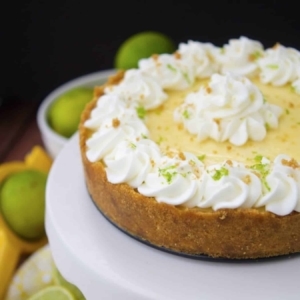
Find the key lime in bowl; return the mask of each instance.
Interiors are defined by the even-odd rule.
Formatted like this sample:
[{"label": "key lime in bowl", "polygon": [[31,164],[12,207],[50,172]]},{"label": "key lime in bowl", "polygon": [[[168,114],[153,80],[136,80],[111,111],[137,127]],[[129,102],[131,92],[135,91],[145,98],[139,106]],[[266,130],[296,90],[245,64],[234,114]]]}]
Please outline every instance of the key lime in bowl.
[{"label": "key lime in bowl", "polygon": [[77,78],[76,78],[61,85],[51,92],[41,103],[37,112],[37,123],[44,146],[48,153],[53,159],[56,157],[72,135],[77,131],[80,115],[86,103],[92,100],[93,94],[93,88],[98,85],[101,85],[109,79],[107,78],[117,72],[113,69],[88,74]]}]

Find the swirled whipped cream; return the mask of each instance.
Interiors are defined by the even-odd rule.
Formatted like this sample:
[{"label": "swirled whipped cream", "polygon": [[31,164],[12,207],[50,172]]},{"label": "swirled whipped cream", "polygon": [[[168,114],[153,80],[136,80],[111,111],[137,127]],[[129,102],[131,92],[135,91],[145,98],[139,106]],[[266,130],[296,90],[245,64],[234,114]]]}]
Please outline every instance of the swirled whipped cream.
[{"label": "swirled whipped cream", "polygon": [[207,171],[204,175],[202,180],[203,182],[203,198],[199,201],[197,206],[204,208],[212,207],[215,211],[222,208],[228,208],[232,209],[237,208],[251,208],[258,200],[262,194],[262,183],[258,176],[255,175],[252,170],[237,162],[227,161],[222,164],[214,165],[207,167]]},{"label": "swirled whipped cream", "polygon": [[135,188],[139,187],[145,180],[148,175],[157,164],[161,157],[161,154],[158,145],[149,139],[124,139],[118,143],[114,149],[107,155],[105,156],[104,161],[106,168],[107,177],[110,182],[116,184],[124,182]]},{"label": "swirled whipped cream", "polygon": [[201,182],[200,178],[203,172],[203,165],[195,155],[187,152],[182,153],[178,152],[171,155],[163,155],[156,167],[151,170],[146,177],[142,185],[138,187],[138,191],[142,194],[149,197],[155,197],[158,202],[162,202],[174,205],[183,205],[189,207],[194,207],[202,196]]},{"label": "swirled whipped cream", "polygon": [[132,140],[140,139],[149,135],[149,132],[143,121],[139,118],[134,107],[126,107],[126,101],[119,96],[111,94],[100,97],[95,108],[91,111],[91,118],[84,123],[85,127],[95,130],[86,143],[88,149],[86,153],[88,159],[92,162],[94,162],[104,158],[108,154],[122,141],[127,139]]},{"label": "swirled whipped cream", "polygon": [[255,207],[260,207],[265,206],[266,210],[278,215],[286,215],[294,211],[300,212],[300,165],[293,159],[292,159],[287,155],[279,155],[275,158],[273,166],[268,163],[260,163],[256,169],[260,171],[263,177],[264,187],[264,191],[262,197],[255,203]]},{"label": "swirled whipped cream", "polygon": [[237,75],[250,76],[256,75],[258,68],[257,59],[262,56],[264,51],[263,46],[260,42],[246,38],[243,36],[238,39],[231,39],[228,44],[224,45],[224,46],[217,57],[219,62],[221,66],[221,73],[224,74],[230,72]]},{"label": "swirled whipped cream", "polygon": [[208,138],[213,139],[218,142],[223,142],[227,140],[236,146],[240,146],[246,143],[248,139],[256,141],[260,141],[264,139],[267,133],[266,124],[268,128],[276,128],[278,125],[278,119],[282,111],[280,107],[265,102],[262,94],[259,90],[250,80],[245,77],[238,77],[228,73],[227,75],[213,74],[207,87],[202,87],[196,92],[188,94],[183,104],[178,107],[174,112],[174,120],[177,122],[182,122],[184,126],[191,134],[196,135],[200,142]]},{"label": "swirled whipped cream", "polygon": [[127,71],[122,82],[118,85],[110,86],[105,89],[105,93],[110,93],[119,95],[125,99],[129,103],[142,106],[146,109],[152,109],[157,107],[161,105],[167,98],[167,94],[163,90],[156,78],[150,76],[146,73],[141,72],[141,70],[133,69]]},{"label": "swirled whipped cream", "polygon": [[197,78],[206,78],[210,77],[214,73],[219,71],[220,66],[216,59],[217,53],[219,51],[219,48],[210,43],[204,43],[192,41],[188,41],[188,43],[180,43],[178,51],[181,59],[187,62],[187,64],[192,66],[194,70],[194,73]]},{"label": "swirled whipped cream", "polygon": [[176,54],[163,54],[159,55],[154,55],[149,58],[140,60],[138,66],[142,73],[148,74],[157,80],[161,84],[162,88],[167,89],[171,89],[180,90],[185,89],[189,87],[194,83],[195,79],[194,68],[191,63],[181,59],[181,56]]},{"label": "swirled whipped cream", "polygon": [[221,164],[205,166],[192,154],[186,152],[181,154],[185,157],[175,156],[162,156],[161,160],[157,162],[156,166],[149,172],[144,181],[137,189],[142,194],[149,197],[155,197],[157,201],[169,204],[189,207],[212,208],[213,210],[243,208],[260,207],[264,206],[266,210],[275,214],[283,216],[289,214],[294,211],[300,212],[300,167],[298,163],[286,155],[278,155],[272,164],[267,158],[262,157],[252,165],[247,167],[240,163],[229,160]]},{"label": "swirled whipped cream", "polygon": [[275,86],[281,86],[294,81],[299,78],[300,62],[300,52],[293,48],[285,47],[283,45],[277,44],[273,48],[267,49],[264,53],[263,57],[258,60],[258,64],[260,69],[260,79],[262,83],[267,84],[269,83]]},{"label": "swirled whipped cream", "polygon": [[[297,50],[279,45],[271,49],[264,50],[259,42],[242,37],[231,41],[220,49],[209,43],[194,42],[182,43],[174,54],[155,55],[139,62],[139,68],[126,71],[121,83],[106,88],[83,126],[90,129],[92,133],[86,142],[87,149],[86,156],[91,162],[102,161],[106,171],[108,181],[115,184],[126,183],[143,195],[171,205],[217,209],[227,209],[259,207],[280,216],[288,215],[294,211],[300,212],[300,164],[286,154],[280,154],[272,161],[259,155],[250,163],[246,165],[230,159],[218,164],[206,165],[202,162],[202,157],[192,153],[169,149],[162,150],[151,138],[151,134],[145,124],[142,112],[160,107],[168,100],[166,90],[184,90],[192,87],[197,78],[212,78],[207,86],[188,94],[181,105],[174,111],[174,120],[183,124],[188,131],[202,141],[208,138],[221,142],[228,141],[237,146],[245,144],[248,140],[259,141],[264,139],[268,129],[277,128],[282,108],[267,102],[257,87],[246,77],[257,75],[262,83],[274,85],[291,84],[295,92],[300,94],[300,54]],[[289,109],[293,108],[294,103],[289,103]]]}]

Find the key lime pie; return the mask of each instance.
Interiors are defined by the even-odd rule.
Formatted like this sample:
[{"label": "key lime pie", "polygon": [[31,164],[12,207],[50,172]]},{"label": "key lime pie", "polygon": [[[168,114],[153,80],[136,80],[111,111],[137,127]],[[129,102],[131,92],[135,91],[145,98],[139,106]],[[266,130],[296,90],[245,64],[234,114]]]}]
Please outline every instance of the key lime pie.
[{"label": "key lime pie", "polygon": [[86,107],[82,115],[79,131],[81,152],[88,191],[99,210],[116,226],[133,236],[154,246],[176,253],[195,256],[204,255],[211,257],[238,259],[264,258],[300,252],[300,52],[293,48],[277,44],[266,50],[260,42],[243,36],[237,39],[231,39],[222,47],[196,41],[181,43],[175,53],[154,55],[149,58],[140,60],[138,68],[119,72],[108,80],[104,86],[95,88],[94,98]]}]

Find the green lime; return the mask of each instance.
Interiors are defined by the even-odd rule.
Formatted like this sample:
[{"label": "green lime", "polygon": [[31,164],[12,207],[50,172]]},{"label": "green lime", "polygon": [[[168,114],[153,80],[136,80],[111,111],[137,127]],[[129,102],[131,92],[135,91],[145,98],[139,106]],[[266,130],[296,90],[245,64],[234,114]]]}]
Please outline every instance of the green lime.
[{"label": "green lime", "polygon": [[53,273],[53,278],[54,284],[59,285],[57,286],[62,286],[70,291],[74,296],[76,300],[85,300],[85,298],[79,289],[73,284],[67,281],[61,274],[55,266]]},{"label": "green lime", "polygon": [[65,288],[61,286],[50,286],[43,289],[31,296],[28,300],[75,300],[74,296]]},{"label": "green lime", "polygon": [[123,69],[138,68],[138,61],[143,58],[147,58],[154,54],[170,53],[174,52],[176,48],[174,43],[172,39],[166,35],[158,32],[152,31],[144,31],[136,34],[130,37],[123,42],[117,52],[115,58],[114,65],[116,69]]},{"label": "green lime", "polygon": [[42,237],[45,233],[44,228],[45,196],[45,191],[47,178],[47,174],[34,170],[26,170],[11,175],[6,178],[1,187],[0,194],[0,210],[6,222],[14,232],[23,238],[28,239],[34,239]]},{"label": "green lime", "polygon": [[49,124],[52,128],[56,132],[61,135],[68,138],[74,134],[77,131],[80,120],[81,114],[85,106],[88,102],[92,100],[93,92],[92,88],[83,87],[79,87],[68,91],[57,98],[49,108],[48,115],[48,120]]}]

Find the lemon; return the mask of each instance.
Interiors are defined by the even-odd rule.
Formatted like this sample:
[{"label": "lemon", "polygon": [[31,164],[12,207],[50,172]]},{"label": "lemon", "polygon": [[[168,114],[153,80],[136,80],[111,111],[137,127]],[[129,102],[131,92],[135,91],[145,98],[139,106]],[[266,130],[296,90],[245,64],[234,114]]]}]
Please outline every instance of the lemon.
[{"label": "lemon", "polygon": [[44,228],[45,196],[45,190],[47,178],[47,174],[36,170],[25,170],[13,174],[7,177],[2,183],[0,191],[0,211],[9,227],[17,234],[23,238],[28,239],[34,239],[42,237],[45,233]]},{"label": "lemon", "polygon": [[116,69],[123,69],[138,68],[138,61],[143,58],[147,58],[154,54],[170,53],[174,52],[176,48],[174,43],[172,39],[166,35],[162,33],[153,31],[144,31],[136,34],[130,37],[123,42],[117,52],[115,58],[114,65]]},{"label": "lemon", "polygon": [[57,286],[62,286],[70,291],[74,296],[76,300],[85,300],[85,298],[79,289],[73,284],[69,282],[64,278],[56,267],[54,267],[53,274],[53,278],[54,284],[59,285]]},{"label": "lemon", "polygon": [[31,296],[28,300],[75,300],[74,296],[65,288],[61,286],[50,286],[43,289]]},{"label": "lemon", "polygon": [[79,87],[68,91],[63,94],[56,99],[49,108],[48,115],[48,121],[50,126],[54,131],[63,136],[68,138],[74,134],[77,131],[80,120],[80,116],[85,106],[88,102],[92,100],[93,92],[92,88],[84,87]]},{"label": "lemon", "polygon": [[31,296],[43,289],[49,286],[53,286],[54,282],[52,273],[54,263],[49,245],[48,244],[40,248],[26,259],[20,266],[16,271],[12,280],[10,284],[6,295],[5,300],[27,300]]}]

